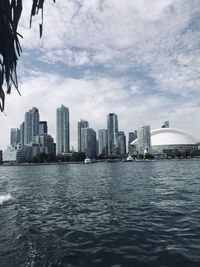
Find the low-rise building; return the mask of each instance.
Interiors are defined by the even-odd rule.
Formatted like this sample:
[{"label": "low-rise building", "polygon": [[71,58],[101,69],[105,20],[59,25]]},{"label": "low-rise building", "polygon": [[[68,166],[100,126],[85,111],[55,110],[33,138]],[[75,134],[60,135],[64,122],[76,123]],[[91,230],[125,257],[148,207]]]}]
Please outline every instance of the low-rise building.
[{"label": "low-rise building", "polygon": [[21,161],[22,159],[22,152],[20,148],[20,146],[15,146],[13,147],[9,147],[5,150],[3,152],[3,163],[16,163]]}]

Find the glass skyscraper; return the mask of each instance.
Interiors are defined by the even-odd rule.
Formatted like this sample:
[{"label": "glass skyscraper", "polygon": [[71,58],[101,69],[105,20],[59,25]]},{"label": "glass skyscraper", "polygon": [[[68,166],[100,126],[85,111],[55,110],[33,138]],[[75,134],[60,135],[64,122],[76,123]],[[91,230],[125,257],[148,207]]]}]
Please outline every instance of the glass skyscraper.
[{"label": "glass skyscraper", "polygon": [[39,112],[37,108],[33,107],[32,109],[27,112],[26,112],[25,116],[24,127],[24,145],[29,145],[32,140],[33,137],[39,134]]},{"label": "glass skyscraper", "polygon": [[125,155],[126,153],[126,140],[125,133],[122,131],[118,131],[120,132],[116,133],[117,143],[117,151],[116,151],[118,155]]},{"label": "glass skyscraper", "polygon": [[63,105],[62,104],[60,108],[57,108],[56,115],[56,154],[64,154],[69,152],[70,148],[70,143],[69,118],[69,109]]},{"label": "glass skyscraper", "polygon": [[96,158],[97,152],[96,132],[91,128],[82,128],[81,131],[81,151],[85,153],[86,157],[92,159]]},{"label": "glass skyscraper", "polygon": [[108,155],[116,155],[117,151],[116,150],[117,146],[117,142],[116,133],[118,133],[118,118],[116,114],[114,113],[109,113],[107,117],[107,121],[108,139]]},{"label": "glass skyscraper", "polygon": [[89,126],[89,125],[88,121],[87,121],[80,119],[78,122],[78,152],[81,152],[81,129],[84,128],[88,128]]},{"label": "glass skyscraper", "polygon": [[98,137],[99,155],[107,155],[108,153],[108,131],[105,129],[99,129],[98,132]]}]

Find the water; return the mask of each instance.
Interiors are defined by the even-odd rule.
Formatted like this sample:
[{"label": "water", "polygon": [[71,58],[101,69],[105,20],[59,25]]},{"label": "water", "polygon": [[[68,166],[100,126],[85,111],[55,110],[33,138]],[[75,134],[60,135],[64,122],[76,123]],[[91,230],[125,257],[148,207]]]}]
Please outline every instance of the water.
[{"label": "water", "polygon": [[200,161],[167,161],[163,162],[113,163],[78,164],[42,166],[26,166],[0,167],[0,267],[25,266],[39,267],[44,266],[87,266],[110,266],[117,267],[122,266],[151,267],[166,266],[187,267],[200,266]]}]

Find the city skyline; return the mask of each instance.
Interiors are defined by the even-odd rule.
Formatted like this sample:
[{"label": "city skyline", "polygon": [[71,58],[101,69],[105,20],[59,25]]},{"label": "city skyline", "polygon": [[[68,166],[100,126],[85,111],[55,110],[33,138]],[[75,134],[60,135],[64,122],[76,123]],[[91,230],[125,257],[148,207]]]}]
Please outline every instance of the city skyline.
[{"label": "city skyline", "polygon": [[[79,133],[79,123],[82,122],[86,127],[84,128],[89,128],[93,129],[96,133],[97,141],[98,139],[98,132],[102,130],[106,130],[108,133],[108,119],[109,115],[113,115],[116,116],[117,122],[117,133],[124,133],[125,135],[126,143],[126,147],[127,153],[129,150],[129,134],[132,134],[133,131],[135,136],[137,136],[137,130],[145,126],[141,124],[139,125],[134,129],[130,129],[129,131],[124,131],[124,130],[121,126],[121,122],[117,114],[110,112],[106,115],[104,125],[98,129],[89,126],[93,124],[93,122],[92,121],[81,119],[79,118],[77,122],[71,121],[71,113],[69,108],[62,104],[60,104],[60,107],[55,108],[55,115],[56,113],[57,114],[57,110],[63,107],[67,109],[68,110],[69,122],[69,151],[75,150],[80,152],[78,147]],[[7,136],[8,142],[5,146],[4,148],[0,147],[0,150],[5,150],[11,143],[11,134],[13,130],[19,129],[20,134],[26,130],[20,131],[21,127],[24,127],[27,115],[27,114],[32,113],[35,109],[38,114],[36,120],[37,118],[38,124],[38,134],[40,130],[40,126],[44,131],[44,133],[47,133],[51,135],[55,141],[56,143],[56,130],[57,128],[56,123],[57,119],[55,118],[55,126],[54,124],[55,132],[55,137],[52,133],[50,129],[49,131],[49,121],[46,121],[40,120],[41,114],[39,108],[33,107],[28,109],[30,111],[26,111],[24,115],[25,120],[20,122],[20,124],[15,127],[10,128]],[[155,129],[153,130],[165,127],[169,127],[169,123],[169,121],[165,121],[164,120],[163,125],[161,121],[157,128],[153,128]],[[71,125],[76,129],[72,131],[75,132],[75,136],[71,137]],[[145,124],[148,125],[153,129],[150,122]],[[192,133],[186,129],[184,130],[190,134]],[[170,122],[170,127],[175,128],[177,128],[177,126],[171,126]],[[200,138],[196,136],[193,136],[199,140],[200,140]],[[108,154],[110,154],[109,149],[108,150]],[[22,141],[25,137],[25,135],[22,139]],[[45,119],[43,116],[41,118]],[[183,130],[185,129],[180,129]]]},{"label": "city skyline", "polygon": [[29,30],[29,13],[31,2],[25,0],[22,17],[18,31],[24,37],[21,41],[23,52],[18,62],[18,73],[20,97],[14,88],[11,94],[6,97],[5,116],[3,112],[0,117],[0,149],[4,149],[9,142],[8,134],[11,127],[17,127],[23,119],[23,114],[31,107],[36,106],[40,111],[42,120],[49,121],[49,131],[55,139],[56,134],[54,110],[62,103],[69,107],[71,114],[71,121],[75,123],[71,125],[71,144],[77,148],[76,138],[77,134],[76,122],[81,118],[91,122],[90,127],[96,130],[105,126],[105,118],[109,112],[116,113],[120,119],[121,128],[126,134],[141,125],[151,124],[152,129],[160,128],[160,122],[167,120],[171,121],[171,126],[188,131],[196,137],[200,137],[200,108],[199,101],[200,97],[199,88],[200,84],[199,65],[199,12],[200,6],[198,1],[173,0],[135,1],[122,0],[116,1],[84,1],[77,10],[77,1],[67,1],[55,3],[51,1],[45,2],[45,21],[43,31],[43,37],[39,39],[38,24],[39,17],[33,19],[32,28]]}]

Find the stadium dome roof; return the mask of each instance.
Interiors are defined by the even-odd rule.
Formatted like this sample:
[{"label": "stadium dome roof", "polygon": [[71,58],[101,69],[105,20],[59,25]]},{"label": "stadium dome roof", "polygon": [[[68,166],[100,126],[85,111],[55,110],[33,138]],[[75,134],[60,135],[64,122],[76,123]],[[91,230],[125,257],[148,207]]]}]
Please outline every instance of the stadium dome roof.
[{"label": "stadium dome roof", "polygon": [[[160,129],[152,130],[151,133],[151,144],[152,146],[163,145],[178,145],[191,144],[195,144],[200,141],[199,140],[188,133],[182,130],[177,129],[173,128],[158,128]],[[137,144],[137,139],[131,143],[132,145]]]}]

